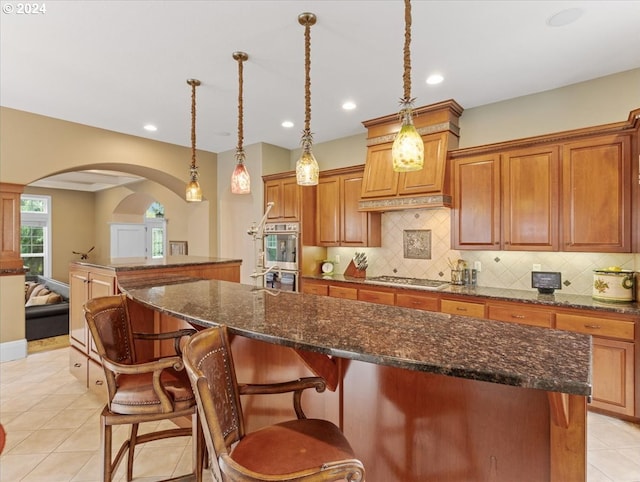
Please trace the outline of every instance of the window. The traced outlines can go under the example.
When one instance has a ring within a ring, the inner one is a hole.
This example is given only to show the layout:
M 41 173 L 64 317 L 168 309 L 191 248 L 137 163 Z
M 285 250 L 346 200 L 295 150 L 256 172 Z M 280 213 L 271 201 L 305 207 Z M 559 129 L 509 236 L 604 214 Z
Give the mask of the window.
M 26 195 L 21 195 L 21 255 L 24 264 L 29 270 L 29 275 L 38 275 L 51 276 L 51 232 L 50 227 L 51 219 L 50 214 L 51 196 Z
M 166 246 L 166 222 L 164 218 L 164 206 L 157 202 L 153 202 L 146 211 L 145 222 L 148 238 L 147 244 L 150 248 L 151 256 L 153 258 L 161 258 L 165 256 Z

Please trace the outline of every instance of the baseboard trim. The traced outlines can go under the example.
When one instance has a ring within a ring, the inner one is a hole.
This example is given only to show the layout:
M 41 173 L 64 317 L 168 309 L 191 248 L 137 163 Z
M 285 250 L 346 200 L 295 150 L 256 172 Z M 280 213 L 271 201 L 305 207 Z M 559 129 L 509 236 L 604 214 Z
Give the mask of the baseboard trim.
M 2 362 L 26 358 L 27 354 L 27 342 L 26 338 L 22 339 L 8 342 L 0 343 L 0 362 Z

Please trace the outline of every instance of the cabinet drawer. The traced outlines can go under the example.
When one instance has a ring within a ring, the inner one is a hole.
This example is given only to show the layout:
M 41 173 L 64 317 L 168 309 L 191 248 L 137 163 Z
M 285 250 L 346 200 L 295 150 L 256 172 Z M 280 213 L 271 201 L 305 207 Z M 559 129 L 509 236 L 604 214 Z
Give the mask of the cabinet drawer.
M 336 286 L 330 285 L 329 288 L 329 296 L 334 297 L 346 299 L 357 300 L 358 298 L 358 292 L 357 288 L 353 288 L 340 286 Z
M 528 309 L 520 307 L 498 306 L 489 304 L 488 307 L 488 318 L 494 320 L 509 322 L 513 322 L 523 324 L 551 328 L 553 323 L 554 313 L 542 310 Z
M 363 301 L 381 304 L 392 305 L 392 307 L 395 303 L 395 292 L 388 292 L 360 289 L 358 292 L 358 300 Z
M 600 318 L 594 316 L 572 315 L 573 314 L 558 313 L 556 316 L 556 328 L 558 329 L 578 332 L 601 336 L 633 341 L 635 337 L 635 323 L 632 321 L 616 320 Z
M 432 297 L 423 295 L 403 293 L 396 293 L 396 306 L 398 306 L 435 312 L 439 311 L 439 301 L 437 297 Z
M 326 296 L 328 295 L 328 285 L 322 284 L 309 283 L 305 281 L 303 283 L 302 292 L 308 294 L 312 294 Z
M 468 302 L 444 299 L 441 302 L 441 312 L 446 313 L 480 318 L 484 318 L 485 306 L 481 303 Z
M 82 383 L 86 386 L 87 382 L 88 370 L 88 358 L 87 354 L 80 351 L 72 347 L 69 351 L 69 369 L 70 373 Z

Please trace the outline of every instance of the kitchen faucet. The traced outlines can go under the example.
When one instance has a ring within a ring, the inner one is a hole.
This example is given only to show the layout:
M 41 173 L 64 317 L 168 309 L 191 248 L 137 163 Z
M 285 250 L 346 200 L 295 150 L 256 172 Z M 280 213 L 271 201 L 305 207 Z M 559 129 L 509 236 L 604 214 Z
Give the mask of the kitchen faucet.
M 262 277 L 263 279 L 263 287 L 264 285 L 264 280 L 266 280 L 266 275 L 270 272 L 274 271 L 277 273 L 278 277 L 281 277 L 281 271 L 279 267 L 280 266 L 272 266 L 267 269 L 260 272 L 255 271 L 249 276 L 256 280 L 256 286 L 258 282 L 258 278 Z

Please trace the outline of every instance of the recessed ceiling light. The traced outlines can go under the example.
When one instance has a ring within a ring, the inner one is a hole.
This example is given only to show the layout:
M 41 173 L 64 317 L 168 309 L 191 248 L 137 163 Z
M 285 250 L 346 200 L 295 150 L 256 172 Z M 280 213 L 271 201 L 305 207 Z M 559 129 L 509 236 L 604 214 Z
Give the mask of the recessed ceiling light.
M 436 85 L 440 83 L 444 80 L 443 76 L 439 74 L 432 74 L 426 79 L 426 83 L 430 85 Z
M 584 13 L 583 9 L 579 8 L 570 8 L 561 11 L 555 14 L 548 18 L 547 22 L 548 26 L 557 27 L 565 26 L 574 22 L 580 18 Z
M 343 103 L 342 108 L 345 110 L 352 110 L 356 108 L 356 104 L 355 103 L 351 101 L 346 101 L 348 102 Z
M 294 123 L 290 121 L 283 121 L 281 125 L 285 128 L 292 128 L 294 125 Z
M 149 124 L 147 124 L 143 127 L 146 131 L 153 132 L 157 131 L 157 127 L 155 125 Z

